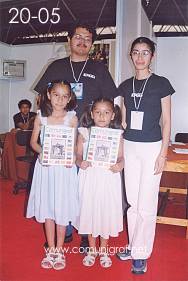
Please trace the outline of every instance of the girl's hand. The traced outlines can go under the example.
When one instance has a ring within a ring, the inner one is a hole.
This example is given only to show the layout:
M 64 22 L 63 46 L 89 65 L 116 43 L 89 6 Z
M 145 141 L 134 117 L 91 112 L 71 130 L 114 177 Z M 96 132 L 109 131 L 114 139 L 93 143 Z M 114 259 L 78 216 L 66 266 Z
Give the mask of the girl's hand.
M 38 154 L 39 163 L 43 166 L 47 167 L 51 165 L 46 165 L 42 164 L 42 152 Z
M 120 163 L 116 163 L 115 165 L 110 166 L 109 170 L 110 170 L 114 173 L 116 173 L 122 171 L 122 165 Z
M 91 164 L 91 163 L 87 161 L 82 161 L 80 167 L 81 169 L 85 170 L 92 165 Z
M 39 163 L 42 164 L 42 153 L 39 153 L 38 155 Z
M 159 155 L 156 160 L 154 169 L 154 173 L 155 175 L 159 174 L 163 172 L 166 161 L 167 158 L 164 156 Z

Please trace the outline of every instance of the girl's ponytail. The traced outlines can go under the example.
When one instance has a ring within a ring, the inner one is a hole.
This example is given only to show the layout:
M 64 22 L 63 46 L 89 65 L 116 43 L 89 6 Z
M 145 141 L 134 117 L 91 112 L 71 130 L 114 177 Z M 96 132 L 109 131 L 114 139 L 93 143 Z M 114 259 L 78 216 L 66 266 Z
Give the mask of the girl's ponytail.
M 68 111 L 71 111 L 75 109 L 76 109 L 77 105 L 77 98 L 74 92 L 75 91 L 72 91 L 70 86 L 68 85 L 66 86 L 69 86 L 71 95 L 71 98 L 69 102 L 66 107 L 67 112 Z
M 122 129 L 122 115 L 120 107 L 116 104 L 115 106 L 114 104 L 114 118 L 115 119 L 111 120 L 110 125 L 111 128 L 118 129 Z
M 89 127 L 94 126 L 94 122 L 92 118 L 91 117 L 91 106 L 87 106 L 84 111 L 82 115 L 81 114 L 80 122 L 80 126 L 82 127 L 91 128 Z

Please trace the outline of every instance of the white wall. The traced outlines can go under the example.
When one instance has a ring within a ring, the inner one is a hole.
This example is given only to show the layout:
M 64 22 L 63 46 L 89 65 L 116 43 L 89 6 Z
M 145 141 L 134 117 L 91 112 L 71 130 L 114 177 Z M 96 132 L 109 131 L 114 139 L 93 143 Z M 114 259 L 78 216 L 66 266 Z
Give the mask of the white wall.
M 117 86 L 123 81 L 128 78 L 132 76 L 134 72 L 133 69 L 129 53 L 131 44 L 133 40 L 140 36 L 144 36 L 152 38 L 151 25 L 142 7 L 140 0 L 117 0 L 116 21 L 116 45 L 115 68 L 115 82 Z M 124 106 L 122 103 L 122 99 L 118 97 L 115 101 L 117 103 L 122 107 L 123 113 L 124 117 Z
M 52 44 L 44 44 L 24 45 L 12 46 L 10 55 L 11 59 L 17 59 L 26 60 L 26 79 L 21 81 L 17 80 L 11 80 L 10 85 L 10 99 L 9 122 L 9 130 L 14 127 L 13 120 L 13 115 L 19 111 L 17 106 L 18 102 L 22 99 L 27 99 L 31 101 L 33 105 L 32 110 L 36 110 L 36 106 L 35 101 L 36 93 L 33 92 L 31 88 L 38 77 L 42 69 L 44 70 L 48 64 L 49 60 L 53 58 L 57 49 L 62 46 L 60 56 L 66 56 L 66 50 L 64 44 L 56 44 L 50 43 Z
M 140 36 L 144 36 L 151 37 L 151 25 L 145 14 L 145 12 L 142 7 L 140 0 L 117 0 L 116 24 L 116 70 L 115 81 L 117 86 L 124 80 L 128 78 L 133 75 L 133 70 L 129 54 L 131 44 L 133 40 Z
M 157 39 L 157 50 L 156 69 L 156 73 L 169 79 L 176 92 L 172 97 L 172 133 L 171 137 L 173 141 L 177 132 L 188 132 L 188 50 L 188 37 L 179 37 L 163 38 L 161 37 Z
M 9 127 L 9 90 L 10 82 L 9 80 L 1 79 L 0 80 L 0 133 L 3 133 L 7 131 Z M 5 44 L 0 42 L 0 62 L 1 64 L 1 59 L 7 59 L 9 58 L 11 49 L 10 49 L 9 45 Z

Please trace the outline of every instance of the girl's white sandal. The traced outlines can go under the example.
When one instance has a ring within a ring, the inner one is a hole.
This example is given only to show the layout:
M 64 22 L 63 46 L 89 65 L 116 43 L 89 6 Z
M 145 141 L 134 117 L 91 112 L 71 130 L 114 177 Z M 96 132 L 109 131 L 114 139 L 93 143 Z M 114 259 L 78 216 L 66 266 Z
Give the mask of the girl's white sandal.
M 107 268 L 111 267 L 112 263 L 112 261 L 110 257 L 109 258 L 108 254 L 104 253 L 101 253 L 100 256 L 100 264 L 103 268 Z
M 94 253 L 88 252 L 86 256 L 84 257 L 83 261 L 83 265 L 89 267 L 93 266 L 95 264 L 95 260 L 97 256 L 97 253 Z
M 53 267 L 54 257 L 54 255 L 50 253 L 47 253 L 45 258 L 42 259 L 41 263 L 41 267 L 45 269 L 49 269 Z
M 63 253 L 58 253 L 56 254 L 55 255 L 53 264 L 53 268 L 56 270 L 61 270 L 65 268 L 66 264 L 66 262 L 65 257 Z

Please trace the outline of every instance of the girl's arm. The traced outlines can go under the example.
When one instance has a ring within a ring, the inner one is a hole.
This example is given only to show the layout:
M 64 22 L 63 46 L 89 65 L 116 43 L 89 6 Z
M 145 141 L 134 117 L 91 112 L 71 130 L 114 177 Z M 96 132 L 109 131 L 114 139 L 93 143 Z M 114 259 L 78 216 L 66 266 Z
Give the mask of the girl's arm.
M 77 128 L 78 124 L 78 120 L 77 116 L 73 116 L 72 120 L 71 118 L 70 126 L 74 128 Z
M 77 144 L 76 159 L 76 165 L 80 168 L 85 170 L 86 168 L 90 166 L 90 163 L 87 161 L 83 160 L 83 147 L 84 139 L 82 135 L 80 134 L 79 133 L 77 140 Z
M 75 137 L 74 141 L 75 145 L 74 149 L 75 155 L 76 153 L 76 144 L 77 134 L 78 120 L 77 116 L 75 116 L 71 119 L 70 126 L 75 129 Z
M 122 119 L 122 126 L 125 130 L 127 126 L 126 119 L 126 108 L 124 102 L 124 98 L 122 98 L 122 102 L 121 100 L 122 103 L 121 105 Z
M 124 167 L 124 156 L 123 141 L 123 137 L 121 136 L 120 140 L 119 149 L 117 162 L 116 164 L 111 166 L 110 169 L 111 171 L 115 173 L 118 172 L 122 171 Z
M 42 152 L 42 148 L 40 144 L 38 144 L 38 139 L 40 132 L 41 126 L 41 122 L 39 116 L 37 115 L 34 122 L 34 127 L 32 133 L 30 144 L 34 151 L 35 151 L 40 154 Z
M 74 139 L 75 147 L 75 155 L 76 153 L 76 144 L 77 134 L 78 120 L 77 116 L 75 116 L 71 119 L 70 126 L 71 127 L 75 129 L 75 141 Z
M 71 119 L 70 126 L 75 129 L 74 142 L 75 146 L 74 144 L 74 158 L 73 163 L 77 162 L 76 161 L 76 156 L 75 158 L 76 152 L 76 144 L 77 134 L 78 120 L 77 116 L 75 116 Z M 66 166 L 70 168 L 72 166 Z
M 161 99 L 162 113 L 162 144 L 160 152 L 156 160 L 155 166 L 154 171 L 155 169 L 155 174 L 158 174 L 162 172 L 164 168 L 165 163 L 168 150 L 169 142 L 170 138 L 171 124 L 171 96 L 169 95 Z

